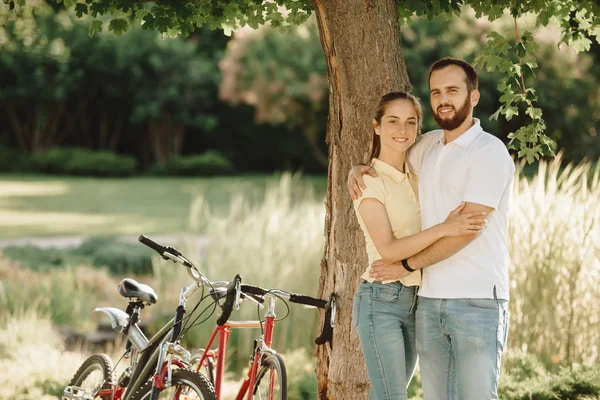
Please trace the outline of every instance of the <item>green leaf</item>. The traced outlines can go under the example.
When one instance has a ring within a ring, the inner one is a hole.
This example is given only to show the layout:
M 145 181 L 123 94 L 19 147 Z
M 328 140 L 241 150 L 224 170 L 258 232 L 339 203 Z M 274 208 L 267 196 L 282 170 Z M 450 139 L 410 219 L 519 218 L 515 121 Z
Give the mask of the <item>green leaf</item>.
M 77 3 L 75 7 L 75 12 L 77 16 L 77 17 L 81 18 L 83 15 L 88 13 L 88 8 L 86 4 L 81 3 Z
M 112 20 L 111 21 L 109 25 L 108 30 L 113 32 L 117 37 L 122 35 L 122 34 L 127 32 L 129 25 L 127 21 L 123 19 L 117 18 L 116 18 Z
M 94 36 L 95 32 L 102 32 L 103 28 L 102 25 L 103 25 L 102 21 L 97 20 L 93 20 L 90 25 L 89 32 L 89 36 L 92 37 Z
M 511 91 L 509 92 L 505 92 L 499 99 L 501 103 L 508 104 L 515 102 L 516 94 L 513 94 L 515 93 Z
M 531 63 L 524 63 L 522 66 L 522 73 L 525 80 L 532 79 L 535 77 L 535 74 L 533 70 L 536 67 L 532 67 Z
M 147 9 L 139 9 L 135 10 L 135 20 L 140 22 L 143 23 L 144 19 L 147 15 L 151 14 L 151 11 Z
M 519 42 L 515 47 L 518 57 L 522 58 L 526 56 L 527 52 L 527 51 L 523 42 Z
M 77 0 L 63 0 L 63 2 L 66 8 L 70 8 L 74 6 L 77 2 Z
M 571 47 L 577 52 L 589 51 L 592 43 L 590 39 L 586 38 L 588 37 L 579 36 L 578 38 L 573 40 L 569 42 L 569 46 Z
M 490 116 L 490 120 L 498 120 L 498 119 L 502 112 L 503 108 L 501 106 L 495 113 Z
M 518 109 L 515 107 L 511 106 L 507 106 L 504 111 L 503 114 L 504 114 L 507 121 L 510 121 L 513 117 L 514 116 L 518 116 L 519 114 Z

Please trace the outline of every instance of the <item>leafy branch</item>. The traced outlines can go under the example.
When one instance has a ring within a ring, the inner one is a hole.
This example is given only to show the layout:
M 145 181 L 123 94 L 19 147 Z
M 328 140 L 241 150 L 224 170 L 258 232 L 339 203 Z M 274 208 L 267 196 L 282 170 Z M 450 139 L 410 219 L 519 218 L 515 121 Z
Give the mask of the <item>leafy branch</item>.
M 502 106 L 490 117 L 496 120 L 502 114 L 508 122 L 520 113 L 519 108 L 523 104 L 526 108 L 525 114 L 531 119 L 530 123 L 509 134 L 509 148 L 518 150 L 518 158 L 525 157 L 529 164 L 543 155 L 555 156 L 556 143 L 545 135 L 546 126 L 542 116 L 542 110 L 535 106 L 537 95 L 535 89 L 527 87 L 526 81 L 535 78 L 534 70 L 539 66 L 534 60 L 539 50 L 539 46 L 534 41 L 531 32 L 527 31 L 519 36 L 517 21 L 514 17 L 515 35 L 514 43 L 497 32 L 492 32 L 487 36 L 488 40 L 476 62 L 490 72 L 501 72 L 504 76 L 499 82 L 497 88 L 502 94 L 499 100 Z

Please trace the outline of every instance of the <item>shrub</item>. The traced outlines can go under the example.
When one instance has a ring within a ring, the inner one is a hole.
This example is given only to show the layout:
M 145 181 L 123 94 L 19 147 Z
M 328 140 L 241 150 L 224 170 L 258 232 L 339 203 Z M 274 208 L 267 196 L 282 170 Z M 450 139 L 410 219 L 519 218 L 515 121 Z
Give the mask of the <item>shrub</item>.
M 234 172 L 233 164 L 229 159 L 219 152 L 214 150 L 210 150 L 199 155 L 170 157 L 164 163 L 153 166 L 149 171 L 151 174 L 175 176 L 201 176 L 228 175 Z
M 18 247 L 8 247 L 3 250 L 3 255 L 19 262 L 30 269 L 38 271 L 48 271 L 52 269 L 83 264 L 90 264 L 97 267 L 106 267 L 112 275 L 124 275 L 128 274 L 143 275 L 152 273 L 152 258 L 153 252 L 143 246 L 136 246 L 120 241 L 114 237 L 103 236 L 101 237 L 93 237 L 85 241 L 78 247 L 74 249 L 41 248 L 32 246 Z
M 511 400 L 541 400 L 572 399 L 583 400 L 600 399 L 600 365 L 583 365 L 577 366 L 572 369 L 564 368 L 555 373 L 548 371 L 537 357 L 521 352 L 508 352 L 505 356 L 498 394 L 500 399 Z
M 9 258 L 19 262 L 30 269 L 37 271 L 46 271 L 58 267 L 63 267 L 70 264 L 77 264 L 85 261 L 86 259 L 73 254 L 68 250 L 53 248 L 41 248 L 33 246 L 24 246 L 22 247 L 7 247 L 3 249 L 3 255 Z
M 72 252 L 76 256 L 86 257 L 92 265 L 100 267 L 107 267 L 111 274 L 116 275 L 134 274 L 139 275 L 152 274 L 152 258 L 153 252 L 143 246 L 137 245 L 138 246 L 119 241 L 116 237 L 99 236 L 88 239 Z
M 310 356 L 305 349 L 299 349 L 282 354 L 287 371 L 288 383 L 288 398 L 300 400 L 312 400 L 317 398 L 317 384 L 315 368 L 316 364 L 316 359 Z
M 121 155 L 106 151 L 91 151 L 86 149 L 72 148 L 63 148 L 55 147 L 33 155 L 32 160 L 33 167 L 40 172 L 44 173 L 74 175 L 106 177 L 111 176 L 127 176 L 131 175 L 135 172 L 137 163 L 134 157 Z
M 0 172 L 22 172 L 28 170 L 30 167 L 30 163 L 26 155 L 22 154 L 17 150 L 4 147 L 0 147 Z

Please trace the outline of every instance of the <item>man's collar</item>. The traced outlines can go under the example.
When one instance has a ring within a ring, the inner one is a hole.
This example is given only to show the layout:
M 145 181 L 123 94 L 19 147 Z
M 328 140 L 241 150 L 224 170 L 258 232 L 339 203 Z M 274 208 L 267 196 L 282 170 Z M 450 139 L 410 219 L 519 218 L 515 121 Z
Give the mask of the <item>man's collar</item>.
M 476 118 L 473 118 L 474 122 L 473 126 L 451 142 L 458 145 L 462 147 L 468 147 L 479 134 L 483 131 L 481 127 L 480 120 Z

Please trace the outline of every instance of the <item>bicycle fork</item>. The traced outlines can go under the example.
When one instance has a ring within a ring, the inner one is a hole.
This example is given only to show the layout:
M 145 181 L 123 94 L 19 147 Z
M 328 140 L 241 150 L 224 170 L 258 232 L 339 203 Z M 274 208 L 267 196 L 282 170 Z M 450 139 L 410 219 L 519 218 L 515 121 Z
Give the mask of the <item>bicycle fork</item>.
M 171 366 L 174 365 L 181 369 L 185 368 L 190 365 L 191 354 L 185 349 L 177 343 L 182 327 L 182 321 L 185 310 L 186 301 L 187 297 L 197 289 L 198 285 L 195 283 L 182 289 L 180 295 L 180 299 L 175 318 L 172 334 L 171 341 L 164 342 L 161 346 L 157 362 L 156 373 L 153 378 L 153 386 L 150 400 L 157 400 L 160 391 L 167 387 L 171 386 L 172 380 L 172 370 Z
M 275 310 L 275 298 L 271 297 L 270 296 L 268 309 L 265 315 L 265 328 L 264 335 L 259 338 L 256 342 L 252 358 L 252 366 L 250 370 L 249 379 L 245 381 L 248 383 L 248 394 L 247 399 L 252 400 L 256 383 L 257 374 L 260 367 L 260 363 L 264 354 L 268 353 L 275 354 L 276 352 L 271 349 L 275 319 L 276 319 Z M 268 391 L 272 392 L 274 388 L 270 387 Z

